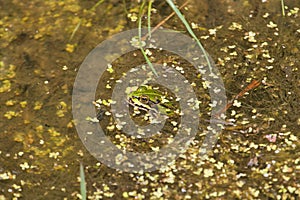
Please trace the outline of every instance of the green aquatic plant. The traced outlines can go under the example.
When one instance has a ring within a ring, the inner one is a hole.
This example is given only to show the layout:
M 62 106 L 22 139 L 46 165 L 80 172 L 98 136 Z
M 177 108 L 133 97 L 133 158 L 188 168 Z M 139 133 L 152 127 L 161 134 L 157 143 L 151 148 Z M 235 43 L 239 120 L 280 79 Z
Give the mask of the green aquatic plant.
M 212 72 L 212 68 L 211 63 L 207 54 L 204 48 L 192 30 L 188 22 L 187 22 L 182 14 L 178 8 L 177 8 L 172 0 L 166 0 L 167 2 L 179 18 L 182 21 L 186 28 L 189 33 L 197 43 L 199 47 L 204 54 L 207 64 L 209 68 L 210 72 Z
M 282 15 L 285 16 L 285 9 L 284 0 L 281 0 L 281 5 L 282 11 Z
M 98 6 L 104 2 L 104 0 L 100 0 L 89 10 L 94 11 L 95 11 Z
M 78 22 L 76 26 L 73 30 L 70 37 L 69 38 L 69 42 L 72 40 L 76 33 L 79 29 L 82 23 L 83 19 L 81 18 L 79 22 Z M 101 4 L 105 1 L 104 0 L 100 0 L 88 11 L 95 12 L 96 8 Z
M 145 0 L 144 0 L 140 8 L 139 14 L 138 27 L 138 35 L 139 43 L 139 47 L 147 63 L 155 75 L 158 76 L 158 75 L 154 67 L 153 66 L 153 65 L 149 59 L 143 48 L 143 47 L 142 43 L 143 44 L 141 32 L 142 21 L 143 9 L 145 4 Z M 150 33 L 151 30 L 150 25 L 150 21 L 148 21 L 148 29 Z M 150 9 L 151 12 L 151 5 L 149 2 L 148 10 Z M 148 12 L 148 18 L 150 17 L 149 10 Z
M 75 34 L 78 30 L 81 25 L 82 21 L 82 19 L 80 19 L 80 20 L 77 24 L 75 28 L 73 30 L 71 35 L 69 39 L 69 42 L 72 40 Z
M 169 5 L 173 10 L 174 12 L 182 22 L 185 26 L 188 32 L 193 38 L 196 42 L 199 47 L 203 53 L 208 66 L 210 72 L 212 73 L 212 66 L 209 57 L 201 43 L 191 28 L 189 24 L 186 20 L 183 15 L 180 11 L 176 6 L 172 0 L 166 0 Z M 143 42 L 141 34 L 141 21 L 143 13 L 143 9 L 145 4 L 145 0 L 144 0 L 140 8 L 139 18 L 138 25 L 139 34 L 138 37 L 139 39 L 140 49 L 147 63 L 150 67 L 154 74 L 157 76 L 157 73 L 154 68 L 151 62 L 142 47 Z M 151 15 L 152 0 L 150 0 L 148 6 L 148 16 L 147 14 L 148 20 L 148 36 L 151 37 L 151 23 L 150 19 Z M 187 3 L 186 1 L 185 5 Z
M 148 4 L 148 11 L 147 15 L 148 25 L 148 34 L 151 39 L 151 12 L 153 0 L 150 0 Z
M 84 169 L 82 163 L 80 163 L 80 186 L 81 198 L 82 200 L 86 200 L 87 193 L 86 189 L 86 185 L 85 178 Z

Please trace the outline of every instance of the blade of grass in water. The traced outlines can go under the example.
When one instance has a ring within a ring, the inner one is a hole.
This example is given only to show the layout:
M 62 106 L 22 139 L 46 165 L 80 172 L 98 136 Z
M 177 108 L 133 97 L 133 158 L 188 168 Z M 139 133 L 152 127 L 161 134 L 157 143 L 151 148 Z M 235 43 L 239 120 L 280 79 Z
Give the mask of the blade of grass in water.
M 145 52 L 142 46 L 142 41 L 141 37 L 142 39 L 141 32 L 141 22 L 143 13 L 143 9 L 144 7 L 145 1 L 143 1 L 142 5 L 141 5 L 139 13 L 138 28 L 138 35 L 140 47 L 140 49 L 147 63 L 155 75 L 158 76 L 157 72 L 156 71 L 148 57 Z
M 183 23 L 185 26 L 190 35 L 194 38 L 197 43 L 199 47 L 202 51 L 203 52 L 207 63 L 210 71 L 212 74 L 212 68 L 211 63 L 207 54 L 204 48 L 192 30 L 190 26 L 186 20 L 185 19 L 181 12 L 179 10 L 175 5 L 172 0 L 166 0 L 167 2 L 173 10 Z
M 150 21 L 151 17 L 151 10 L 153 1 L 151 0 L 150 0 L 148 6 L 148 17 L 147 15 L 148 19 L 148 34 L 151 39 L 151 19 Z
M 72 40 L 75 34 L 78 30 L 82 22 L 82 19 L 80 19 L 80 20 L 74 29 L 69 39 L 69 42 Z
M 104 2 L 104 0 L 100 0 L 89 10 L 94 11 L 95 11 L 98 6 Z
M 86 196 L 87 192 L 86 191 L 86 184 L 85 180 L 84 169 L 82 163 L 80 163 L 80 188 L 82 200 L 86 200 Z
M 282 15 L 285 16 L 285 9 L 284 0 L 281 0 L 281 5 L 282 11 Z

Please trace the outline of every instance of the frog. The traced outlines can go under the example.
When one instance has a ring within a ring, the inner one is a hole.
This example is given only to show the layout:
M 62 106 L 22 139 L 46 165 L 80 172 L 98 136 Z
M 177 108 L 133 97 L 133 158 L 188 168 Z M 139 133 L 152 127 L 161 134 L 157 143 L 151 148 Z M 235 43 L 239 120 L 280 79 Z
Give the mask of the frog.
M 159 113 L 166 116 L 171 117 L 177 114 L 178 110 L 176 108 L 175 102 L 168 99 L 166 95 L 162 92 L 159 90 L 148 85 L 142 85 L 136 90 L 131 92 L 127 95 L 128 99 L 128 103 L 139 110 L 142 110 L 147 112 L 151 114 L 155 114 Z

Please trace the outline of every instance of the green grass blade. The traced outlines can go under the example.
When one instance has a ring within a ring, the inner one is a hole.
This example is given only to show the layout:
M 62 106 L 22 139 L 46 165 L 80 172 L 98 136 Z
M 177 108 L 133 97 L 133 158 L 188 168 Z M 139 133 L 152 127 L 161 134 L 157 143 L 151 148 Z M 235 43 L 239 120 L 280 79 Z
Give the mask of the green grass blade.
M 82 163 L 80 163 L 80 189 L 82 200 L 86 200 L 86 196 L 87 194 L 86 189 L 86 185 L 85 178 L 84 169 Z
M 95 11 L 98 6 L 104 2 L 104 0 L 100 0 L 89 10 L 94 11 Z
M 144 0 L 140 8 L 139 12 L 138 27 L 138 34 L 139 40 L 141 43 L 141 27 L 142 21 L 143 9 L 145 4 L 145 0 Z
M 126 1 L 124 0 L 122 0 L 124 8 L 124 10 L 126 14 L 127 15 L 128 15 L 128 11 L 126 5 Z
M 147 63 L 148 64 L 155 75 L 158 76 L 157 72 L 156 71 L 148 57 L 145 52 L 143 48 L 140 48 L 141 51 Z
M 72 40 L 75 34 L 78 30 L 82 22 L 82 19 L 80 19 L 80 20 L 74 29 L 69 39 L 69 42 Z
M 285 16 L 285 9 L 284 0 L 281 0 L 281 5 L 282 11 L 282 15 Z
M 147 14 L 148 20 L 147 18 L 148 22 L 148 33 L 150 39 L 151 37 L 151 13 L 152 5 L 153 1 L 151 0 L 150 0 L 148 6 L 148 16 Z
M 144 0 L 142 4 L 143 5 L 141 5 L 139 13 L 138 28 L 138 35 L 140 47 L 140 49 L 146 61 L 146 62 L 149 66 L 155 75 L 158 76 L 158 75 L 154 67 L 153 66 L 153 65 L 146 54 L 142 46 L 142 41 L 141 28 L 142 30 L 141 25 L 142 23 L 141 22 L 142 20 L 143 10 L 145 2 Z
M 166 0 L 167 2 L 179 18 L 182 21 L 190 35 L 194 38 L 202 52 L 203 52 L 207 63 L 210 71 L 212 74 L 212 68 L 211 63 L 207 54 L 204 48 L 192 30 L 190 26 L 187 21 L 186 21 L 184 17 L 177 7 L 175 5 L 172 0 Z

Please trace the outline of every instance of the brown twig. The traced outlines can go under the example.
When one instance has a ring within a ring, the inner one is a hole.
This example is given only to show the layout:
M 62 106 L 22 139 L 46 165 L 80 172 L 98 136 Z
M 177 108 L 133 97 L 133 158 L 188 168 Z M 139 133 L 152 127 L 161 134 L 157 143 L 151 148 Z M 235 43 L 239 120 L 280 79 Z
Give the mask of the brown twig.
M 219 112 L 218 113 L 216 116 L 217 117 L 219 117 L 221 113 L 226 112 L 233 104 L 234 100 L 236 100 L 241 97 L 247 92 L 257 87 L 261 84 L 261 82 L 257 80 L 254 80 L 248 85 L 239 93 L 230 101 L 226 104 L 225 108 Z

